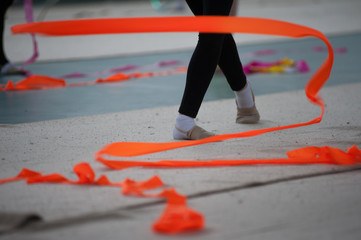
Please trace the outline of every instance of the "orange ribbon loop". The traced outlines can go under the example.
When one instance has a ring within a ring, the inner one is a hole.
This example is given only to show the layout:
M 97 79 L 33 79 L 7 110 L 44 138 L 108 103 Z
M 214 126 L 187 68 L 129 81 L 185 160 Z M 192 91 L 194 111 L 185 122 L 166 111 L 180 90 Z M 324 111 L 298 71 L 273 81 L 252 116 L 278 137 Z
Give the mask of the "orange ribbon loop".
M 240 17 L 208 16 L 199 16 L 195 17 L 167 17 L 133 18 L 95 19 L 75 20 L 71 20 L 22 24 L 12 27 L 13 33 L 32 33 L 59 36 L 74 35 L 97 34 L 132 33 L 161 32 L 203 32 L 226 33 L 240 33 L 276 35 L 296 38 L 309 37 L 316 37 L 323 41 L 326 45 L 328 50 L 328 55 L 326 59 L 309 81 L 305 89 L 306 95 L 310 101 L 321 107 L 321 115 L 308 122 L 240 133 L 220 135 L 196 141 L 192 141 L 161 143 L 145 143 L 123 142 L 114 143 L 106 146 L 98 152 L 96 156 L 97 160 L 102 161 L 102 155 L 107 155 L 117 157 L 124 157 L 135 156 L 163 151 L 178 148 L 202 144 L 236 138 L 255 136 L 269 132 L 298 127 L 319 123 L 322 119 L 324 111 L 324 104 L 318 93 L 329 77 L 332 68 L 334 56 L 331 44 L 325 36 L 320 32 L 311 28 L 286 22 L 275 20 L 258 18 Z

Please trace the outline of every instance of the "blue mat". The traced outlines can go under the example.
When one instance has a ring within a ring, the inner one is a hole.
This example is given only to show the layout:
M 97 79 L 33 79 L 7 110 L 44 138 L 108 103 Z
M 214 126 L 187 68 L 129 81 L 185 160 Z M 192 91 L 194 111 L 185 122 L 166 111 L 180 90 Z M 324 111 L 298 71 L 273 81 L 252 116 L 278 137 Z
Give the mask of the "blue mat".
M 92 115 L 139 109 L 176 105 L 180 103 L 185 82 L 185 74 L 136 79 L 122 82 L 78 87 L 10 92 L 0 92 L 0 124 L 14 124 Z M 256 95 L 273 93 L 303 89 L 309 78 L 327 56 L 327 52 L 317 52 L 312 48 L 324 45 L 318 39 L 309 38 L 305 39 L 293 39 L 270 43 L 238 46 L 243 64 L 253 60 L 272 61 L 287 57 L 296 60 L 305 60 L 312 70 L 308 73 L 260 74 L 249 75 L 248 78 L 251 82 Z M 127 56 L 70 61 L 48 62 L 40 62 L 31 65 L 27 68 L 36 74 L 57 77 L 67 73 L 76 72 L 88 73 L 131 64 L 140 65 L 150 65 L 161 61 L 178 60 L 186 64 L 189 60 L 193 50 L 186 51 Z M 346 53 L 335 54 L 335 62 L 332 74 L 325 86 L 356 82 L 360 82 L 360 67 L 357 63 L 361 54 L 361 33 L 328 37 L 335 48 L 346 48 Z M 234 98 L 233 94 L 222 74 L 216 73 L 205 97 L 205 101 Z M 267 56 L 251 57 L 250 53 L 271 48 L 275 53 Z M 66 79 L 68 83 L 94 80 L 98 77 L 92 77 L 73 79 Z M 2 84 L 11 79 L 18 81 L 21 77 L 2 76 L 0 80 Z M 146 69 L 154 72 L 168 69 L 153 67 Z

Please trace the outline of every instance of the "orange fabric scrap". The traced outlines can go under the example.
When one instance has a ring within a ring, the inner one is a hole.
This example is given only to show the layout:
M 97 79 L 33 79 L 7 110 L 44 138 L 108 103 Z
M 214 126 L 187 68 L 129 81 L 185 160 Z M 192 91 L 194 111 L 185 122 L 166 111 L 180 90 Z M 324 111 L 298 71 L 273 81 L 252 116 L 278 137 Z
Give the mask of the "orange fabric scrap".
M 149 181 L 137 182 L 136 181 L 126 178 L 122 184 L 122 192 L 124 195 L 128 195 L 147 196 L 144 194 L 144 190 L 149 190 L 161 187 L 164 185 L 162 181 L 158 176 L 154 176 L 154 177 L 148 180 Z
M 186 197 L 179 194 L 173 189 L 167 189 L 159 194 L 167 199 L 167 204 L 165 209 L 163 213 L 159 219 L 153 224 L 153 229 L 157 231 L 166 233 L 173 234 L 181 232 L 185 230 L 198 230 L 204 228 L 204 220 L 203 215 L 186 206 Z
M 7 84 L 3 90 L 7 91 L 22 90 L 44 89 L 50 88 L 54 88 L 65 87 L 66 83 L 64 79 L 59 79 L 46 76 L 38 75 L 34 75 L 32 76 L 24 79 L 20 81 L 15 84 L 10 80 Z
M 98 84 L 117 82 L 125 81 L 130 79 L 145 78 L 157 76 L 165 76 L 184 73 L 186 72 L 186 67 L 178 67 L 171 70 L 155 72 L 146 72 L 142 73 L 140 72 L 136 72 L 128 74 L 124 73 L 117 73 L 110 76 L 106 78 L 98 78 L 97 80 L 84 82 L 72 83 L 67 84 L 65 80 L 41 75 L 33 75 L 22 80 L 14 84 L 12 80 L 8 81 L 5 87 L 0 87 L 0 91 L 12 91 L 27 90 L 44 89 L 65 87 L 69 87 L 84 86 Z
M 118 73 L 116 74 L 115 74 L 105 79 L 100 78 L 96 81 L 97 83 L 114 82 L 122 81 L 127 80 L 131 77 L 130 76 L 126 74 L 122 73 Z

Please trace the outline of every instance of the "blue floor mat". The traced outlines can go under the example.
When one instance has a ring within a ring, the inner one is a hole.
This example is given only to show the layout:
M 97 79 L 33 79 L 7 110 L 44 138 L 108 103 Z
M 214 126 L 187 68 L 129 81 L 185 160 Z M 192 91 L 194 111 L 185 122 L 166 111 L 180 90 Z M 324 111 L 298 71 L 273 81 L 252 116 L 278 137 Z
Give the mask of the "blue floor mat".
M 185 80 L 185 74 L 172 75 L 146 78 L 134 79 L 122 82 L 75 87 L 40 90 L 0 92 L 0 124 L 14 124 L 100 114 L 173 105 L 178 105 L 182 97 Z M 238 46 L 243 64 L 253 60 L 266 61 L 272 61 L 287 57 L 296 60 L 305 60 L 311 68 L 310 73 L 260 74 L 255 74 L 247 76 L 256 95 L 289 91 L 303 89 L 308 80 L 323 61 L 328 53 L 324 51 L 313 51 L 314 47 L 324 46 L 321 40 L 312 38 L 304 39 L 289 39 L 277 42 Z M 39 62 L 26 67 L 36 74 L 56 77 L 73 72 L 79 72 L 88 73 L 131 64 L 149 66 L 160 61 L 179 60 L 184 66 L 189 60 L 193 50 L 151 54 L 123 56 L 108 58 L 101 58 L 71 61 L 47 62 Z M 357 44 L 361 42 L 361 33 L 334 36 L 330 36 L 329 39 L 335 49 L 342 48 L 347 52 L 336 53 L 332 74 L 325 86 L 356 82 L 361 82 L 360 75 L 361 68 L 357 65 L 361 51 L 361 47 Z M 234 98 L 234 94 L 229 87 L 222 73 L 216 73 L 205 97 L 205 101 Z M 274 54 L 256 57 L 249 53 L 266 49 L 275 50 Z M 96 80 L 96 76 L 65 80 L 69 83 Z M 1 76 L 0 83 L 4 84 L 11 79 L 17 81 L 22 77 Z M 148 67 L 148 71 L 157 71 L 166 70 L 167 68 Z

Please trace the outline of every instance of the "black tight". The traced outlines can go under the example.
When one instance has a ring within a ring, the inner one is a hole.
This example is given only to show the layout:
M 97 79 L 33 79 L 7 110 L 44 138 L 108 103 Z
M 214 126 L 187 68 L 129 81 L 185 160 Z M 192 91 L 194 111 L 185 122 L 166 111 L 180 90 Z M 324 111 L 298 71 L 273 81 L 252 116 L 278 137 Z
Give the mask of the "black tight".
M 216 68 L 218 64 L 225 76 L 232 90 L 237 91 L 242 89 L 246 84 L 246 79 L 233 37 L 231 34 L 222 34 L 200 33 L 197 46 L 191 58 L 188 69 L 185 89 L 179 112 L 180 113 L 193 118 L 196 117 L 206 92 L 214 74 Z M 192 11 L 196 15 L 211 15 L 228 16 L 231 8 L 233 0 L 186 0 L 187 3 Z

